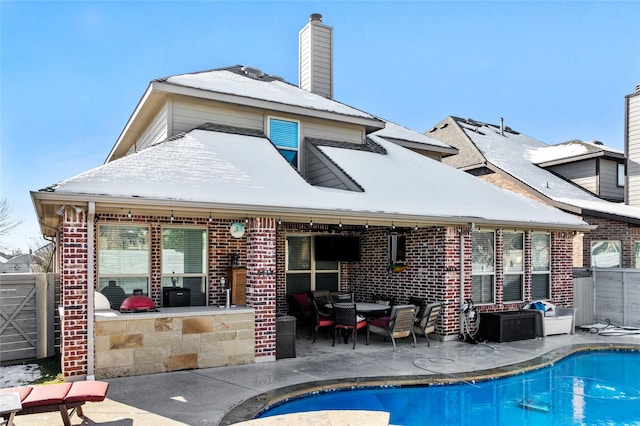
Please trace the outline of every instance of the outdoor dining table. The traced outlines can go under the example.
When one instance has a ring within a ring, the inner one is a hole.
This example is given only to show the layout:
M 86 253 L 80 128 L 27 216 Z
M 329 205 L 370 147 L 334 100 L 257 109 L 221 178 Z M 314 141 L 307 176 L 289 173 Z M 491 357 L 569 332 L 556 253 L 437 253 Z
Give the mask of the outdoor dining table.
M 7 419 L 6 420 L 6 426 L 13 426 L 13 420 L 16 413 L 22 409 L 22 406 L 19 393 L 15 392 L 8 393 L 0 394 L 0 415 Z M 10 416 L 5 417 L 7 414 Z
M 365 302 L 359 303 L 361 302 L 356 302 L 356 312 L 363 314 L 368 314 L 376 312 L 382 312 L 391 309 L 391 306 L 386 304 L 374 303 Z M 332 308 L 332 304 L 328 302 L 325 306 L 330 309 Z

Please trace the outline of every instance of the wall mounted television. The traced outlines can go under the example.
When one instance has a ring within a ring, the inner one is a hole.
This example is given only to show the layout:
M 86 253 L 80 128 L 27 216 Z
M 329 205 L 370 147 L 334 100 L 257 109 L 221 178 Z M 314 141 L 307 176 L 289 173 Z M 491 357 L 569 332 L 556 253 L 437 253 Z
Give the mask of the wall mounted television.
M 339 236 L 335 235 L 323 236 L 315 236 L 315 261 L 322 261 L 357 262 L 361 260 L 360 251 L 360 237 L 356 236 Z

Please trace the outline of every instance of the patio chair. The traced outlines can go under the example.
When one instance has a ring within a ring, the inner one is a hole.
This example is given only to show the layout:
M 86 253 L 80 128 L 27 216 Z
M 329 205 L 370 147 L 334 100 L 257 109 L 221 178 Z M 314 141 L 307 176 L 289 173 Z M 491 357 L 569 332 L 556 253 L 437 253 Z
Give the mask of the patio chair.
M 335 321 L 333 317 L 333 313 L 324 311 L 324 312 L 317 306 L 316 300 L 312 300 L 312 304 L 314 312 L 314 323 L 312 326 L 313 338 L 312 345 L 316 341 L 319 329 L 324 328 L 334 327 Z
M 354 303 L 354 297 L 353 293 L 333 293 L 329 296 L 331 297 L 331 302 L 332 304 L 341 303 Z
M 413 329 L 414 333 L 424 335 L 426 339 L 429 347 L 430 346 L 428 334 L 436 331 L 437 321 L 442 309 L 442 304 L 438 302 L 426 304 L 424 311 L 422 315 L 417 317 L 415 321 Z
M 367 322 L 364 318 L 357 315 L 356 307 L 356 303 L 334 303 L 332 304 L 334 315 L 334 320 L 335 320 L 332 346 L 335 346 L 335 338 L 338 331 L 346 333 L 350 331 L 353 342 L 353 349 L 355 349 L 357 336 L 357 330 L 367 327 Z M 345 344 L 348 340 L 348 335 L 345 334 Z
M 416 338 L 413 329 L 417 307 L 413 305 L 395 305 L 392 309 L 390 317 L 385 317 L 372 319 L 368 322 L 367 331 L 367 345 L 369 341 L 369 333 L 379 334 L 390 338 L 392 342 L 394 352 L 396 349 L 396 344 L 395 339 L 400 338 L 404 338 L 410 336 L 413 338 L 413 346 L 416 347 Z
M 292 293 L 287 296 L 288 310 L 288 314 L 296 317 L 300 324 L 308 325 L 312 323 L 313 317 L 313 309 L 310 300 L 309 293 L 305 292 L 298 293 Z

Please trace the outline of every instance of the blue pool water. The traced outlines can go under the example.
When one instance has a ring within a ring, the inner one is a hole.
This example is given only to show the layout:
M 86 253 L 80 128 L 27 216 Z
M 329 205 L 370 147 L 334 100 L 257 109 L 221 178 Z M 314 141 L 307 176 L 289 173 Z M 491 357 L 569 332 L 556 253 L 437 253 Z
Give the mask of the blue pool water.
M 515 425 L 640 425 L 640 352 L 627 351 L 606 351 L 582 353 L 568 357 L 551 366 L 532 372 L 500 379 L 475 383 L 424 387 L 388 388 L 376 388 L 325 392 L 292 400 L 265 410 L 259 417 L 306 411 L 352 409 L 386 411 L 391 413 L 390 423 L 394 425 Z

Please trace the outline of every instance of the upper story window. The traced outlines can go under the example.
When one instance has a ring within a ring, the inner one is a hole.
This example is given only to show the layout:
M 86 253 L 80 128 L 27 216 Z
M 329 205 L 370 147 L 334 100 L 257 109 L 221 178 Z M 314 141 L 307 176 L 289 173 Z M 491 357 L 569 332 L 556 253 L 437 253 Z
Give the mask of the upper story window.
M 113 309 L 119 309 L 122 301 L 127 297 L 137 293 L 149 296 L 150 269 L 149 230 L 147 226 L 99 225 L 98 230 L 98 290 L 108 298 Z
M 625 175 L 625 167 L 624 163 L 618 163 L 617 166 L 617 186 L 622 187 L 624 187 Z
M 472 235 L 472 300 L 478 304 L 493 303 L 494 299 L 495 251 L 495 237 L 494 232 L 474 231 Z
M 269 138 L 283 156 L 298 170 L 299 162 L 299 122 L 274 118 L 269 118 L 268 128 L 269 134 Z

